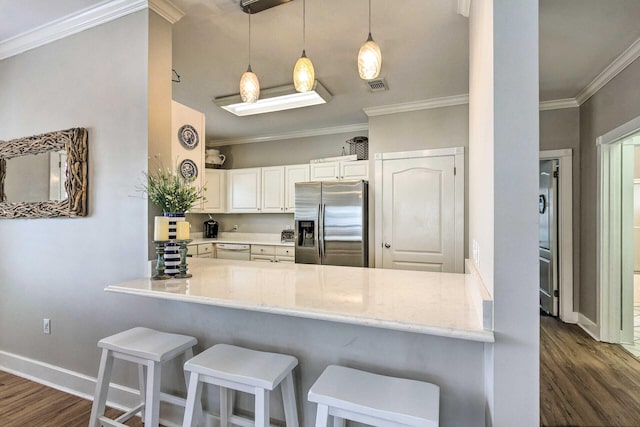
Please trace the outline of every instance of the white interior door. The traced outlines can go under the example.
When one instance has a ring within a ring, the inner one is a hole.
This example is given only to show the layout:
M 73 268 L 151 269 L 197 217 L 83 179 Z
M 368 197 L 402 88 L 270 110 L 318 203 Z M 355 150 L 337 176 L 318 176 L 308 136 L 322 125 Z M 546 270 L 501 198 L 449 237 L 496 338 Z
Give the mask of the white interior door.
M 461 272 L 463 265 L 462 255 L 456 260 L 456 219 L 460 217 L 456 213 L 455 155 L 391 159 L 382 161 L 381 179 L 382 183 L 382 218 L 376 218 L 382 225 L 381 245 L 376 250 L 382 252 L 382 267 L 386 268 L 446 272 Z M 458 228 L 463 229 L 463 224 Z

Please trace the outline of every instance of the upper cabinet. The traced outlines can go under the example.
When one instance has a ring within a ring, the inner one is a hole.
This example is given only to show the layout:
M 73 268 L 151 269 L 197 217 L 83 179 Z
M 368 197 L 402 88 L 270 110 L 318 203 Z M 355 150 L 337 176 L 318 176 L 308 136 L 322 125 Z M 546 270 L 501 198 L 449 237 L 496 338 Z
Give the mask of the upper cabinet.
M 244 169 L 232 169 L 227 171 L 228 187 L 228 207 L 227 212 L 234 213 L 257 213 L 261 212 L 262 203 L 261 192 L 262 168 L 248 168 Z
M 203 206 L 203 212 L 208 213 L 222 213 L 226 212 L 227 204 L 227 171 L 223 169 L 205 169 L 205 180 L 204 184 L 205 188 L 205 200 Z
M 295 183 L 309 181 L 309 164 L 302 164 L 300 165 L 294 165 L 267 167 L 262 168 L 262 213 L 293 213 L 295 209 Z
M 314 163 L 310 164 L 310 181 L 323 181 L 349 179 L 357 179 L 368 180 L 369 176 L 368 169 L 368 161 L 332 161 L 330 162 Z
M 295 183 L 300 182 L 308 182 L 310 179 L 310 164 L 300 164 L 298 165 L 289 165 L 285 166 L 285 193 L 284 212 L 291 213 L 295 212 Z
M 262 174 L 262 203 L 261 205 L 263 213 L 280 213 L 284 212 L 285 191 L 285 166 L 276 166 L 274 167 L 265 167 L 261 168 Z

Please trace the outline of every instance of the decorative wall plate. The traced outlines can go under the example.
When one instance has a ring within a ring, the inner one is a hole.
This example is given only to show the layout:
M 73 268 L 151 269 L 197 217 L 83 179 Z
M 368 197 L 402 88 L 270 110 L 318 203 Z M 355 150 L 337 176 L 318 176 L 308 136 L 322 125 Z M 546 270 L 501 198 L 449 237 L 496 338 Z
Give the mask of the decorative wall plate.
M 181 162 L 179 167 L 181 175 L 184 179 L 189 180 L 196 178 L 198 175 L 198 169 L 194 161 L 186 159 Z
M 178 138 L 180 142 L 185 148 L 190 149 L 194 149 L 198 145 L 199 141 L 199 136 L 197 130 L 192 126 L 188 124 L 181 126 L 178 132 Z

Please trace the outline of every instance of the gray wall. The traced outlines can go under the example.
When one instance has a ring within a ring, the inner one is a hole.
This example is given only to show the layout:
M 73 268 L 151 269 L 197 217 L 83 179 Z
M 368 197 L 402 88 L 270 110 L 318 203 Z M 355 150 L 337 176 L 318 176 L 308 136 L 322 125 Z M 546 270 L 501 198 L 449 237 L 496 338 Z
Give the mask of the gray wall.
M 540 150 L 572 149 L 573 184 L 572 188 L 573 216 L 573 300 L 574 312 L 579 307 L 580 283 L 580 177 L 580 108 L 569 108 L 565 109 L 540 111 Z
M 581 243 L 580 264 L 580 300 L 579 311 L 594 322 L 599 323 L 597 303 L 599 290 L 596 285 L 596 223 L 597 160 L 596 139 L 603 135 L 640 115 L 640 60 L 636 60 L 580 107 L 580 153 L 581 187 L 580 191 L 581 203 L 580 239 Z
M 89 175 L 89 214 L 87 218 L 65 219 L 0 219 L 0 350 L 31 358 L 93 376 L 97 373 L 98 354 L 96 341 L 107 334 L 145 320 L 148 309 L 138 309 L 135 301 L 106 298 L 104 288 L 107 284 L 142 276 L 145 272 L 147 202 L 135 193 L 147 164 L 147 11 L 140 12 L 46 45 L 0 62 L 0 139 L 8 139 L 75 127 L 88 127 Z M 52 335 L 42 335 L 42 321 L 45 317 L 51 319 Z

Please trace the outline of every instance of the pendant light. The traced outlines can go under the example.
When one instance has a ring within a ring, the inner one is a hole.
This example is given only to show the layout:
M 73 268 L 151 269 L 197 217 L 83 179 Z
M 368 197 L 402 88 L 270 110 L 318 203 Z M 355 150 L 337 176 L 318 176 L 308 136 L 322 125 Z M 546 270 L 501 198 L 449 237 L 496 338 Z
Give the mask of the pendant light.
M 366 42 L 362 44 L 358 56 L 358 69 L 360 77 L 365 80 L 370 80 L 378 77 L 381 69 L 382 60 L 381 51 L 379 47 L 372 37 L 371 32 L 371 0 L 369 0 L 369 33 Z
M 256 103 L 260 94 L 260 86 L 258 78 L 256 74 L 252 72 L 250 63 L 251 61 L 251 11 L 250 8 L 248 13 L 249 17 L 249 64 L 246 72 L 242 75 L 239 86 L 241 99 L 246 103 Z
M 315 74 L 313 65 L 310 59 L 306 55 L 305 49 L 306 45 L 306 2 L 303 0 L 303 49 L 301 57 L 296 62 L 293 72 L 293 80 L 296 91 L 301 92 L 307 92 L 313 89 L 315 79 Z

